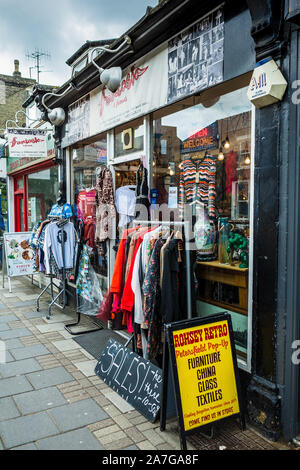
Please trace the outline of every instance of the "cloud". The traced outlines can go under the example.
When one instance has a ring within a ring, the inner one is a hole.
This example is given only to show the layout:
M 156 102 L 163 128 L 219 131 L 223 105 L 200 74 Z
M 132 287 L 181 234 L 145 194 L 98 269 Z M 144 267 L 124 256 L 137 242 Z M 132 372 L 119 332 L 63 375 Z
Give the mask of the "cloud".
M 41 59 L 41 72 L 40 82 L 55 85 L 61 85 L 70 78 L 70 68 L 64 63 L 86 40 L 98 40 L 115 38 L 120 36 L 130 28 L 145 14 L 147 6 L 155 6 L 159 0 L 130 0 L 126 2 L 122 0 L 54 0 L 50 1 L 30 0 L 23 2 L 19 0 L 1 0 L 1 9 L 0 26 L 2 46 L 0 53 L 0 73 L 10 75 L 14 72 L 14 59 L 19 59 L 22 76 L 29 77 L 29 68 L 35 65 L 34 61 L 26 59 L 26 54 L 30 54 L 37 49 L 51 55 L 50 61 L 45 55 Z M 36 70 L 31 69 L 32 78 L 36 78 Z

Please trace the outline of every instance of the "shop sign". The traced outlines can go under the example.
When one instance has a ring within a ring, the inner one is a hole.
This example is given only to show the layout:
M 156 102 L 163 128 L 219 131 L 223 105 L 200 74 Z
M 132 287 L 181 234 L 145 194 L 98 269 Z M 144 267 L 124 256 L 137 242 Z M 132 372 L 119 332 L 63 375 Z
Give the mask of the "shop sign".
M 168 102 L 172 102 L 199 91 L 207 88 L 223 81 L 224 41 L 224 15 L 223 8 L 220 7 L 203 18 L 169 41 L 168 46 Z
M 191 136 L 185 140 L 181 142 L 181 152 L 182 154 L 210 149 L 218 148 L 218 126 L 217 122 L 216 122 L 202 129 Z
M 76 142 L 83 140 L 91 135 L 90 130 L 90 95 L 86 95 L 68 107 L 68 119 L 67 123 L 65 127 L 65 135 L 62 140 L 62 147 L 66 147 Z
M 8 138 L 9 156 L 11 158 L 24 158 L 28 157 L 33 158 L 43 158 L 47 157 L 47 139 L 46 130 L 38 130 L 34 129 L 28 130 L 24 130 L 8 129 L 7 134 Z
M 43 161 L 45 157 L 42 158 L 34 156 L 23 156 L 19 158 L 10 158 L 10 155 L 8 155 L 7 164 L 7 170 L 9 173 L 29 166 L 31 162 L 33 164 L 39 163 L 42 159 Z M 46 155 L 47 159 L 53 158 L 55 155 L 55 144 L 52 133 L 48 133 L 46 140 Z
M 7 270 L 8 277 L 22 276 L 35 274 L 35 266 L 34 253 L 32 249 L 29 244 L 29 241 L 32 234 L 31 232 L 18 232 L 14 233 L 4 233 L 4 245 Z
M 193 431 L 205 425 L 211 425 L 215 422 L 234 415 L 242 416 L 239 394 L 238 371 L 232 333 L 231 319 L 229 314 L 220 314 L 213 316 L 183 321 L 167 324 L 165 329 L 168 346 L 165 345 L 165 365 L 169 362 L 166 356 L 170 357 L 177 407 L 182 446 L 186 446 L 185 434 Z M 168 366 L 163 372 L 164 382 L 168 376 Z M 166 397 L 164 396 L 162 406 L 164 410 L 166 406 Z M 166 424 L 162 422 L 162 427 Z
M 160 407 L 162 376 L 162 370 L 150 362 L 130 350 L 125 346 L 112 339 L 109 339 L 95 368 L 95 373 L 104 380 L 105 383 L 142 414 L 146 418 L 153 423 L 156 420 Z
M 263 63 L 254 69 L 248 90 L 248 98 L 258 109 L 275 103 L 283 98 L 287 85 L 287 83 L 280 70 L 276 62 L 272 59 Z
M 106 87 L 99 87 L 90 94 L 91 98 L 90 103 L 90 127 L 91 135 L 94 135 L 146 114 L 167 104 L 167 49 L 165 48 L 152 57 L 144 58 L 127 68 L 124 72 L 122 81 L 118 89 L 115 93 L 110 92 Z

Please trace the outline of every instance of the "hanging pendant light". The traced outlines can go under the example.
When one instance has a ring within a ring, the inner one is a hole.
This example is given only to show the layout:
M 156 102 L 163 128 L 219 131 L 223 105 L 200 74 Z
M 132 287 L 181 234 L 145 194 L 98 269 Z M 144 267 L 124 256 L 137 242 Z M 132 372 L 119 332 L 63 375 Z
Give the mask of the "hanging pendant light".
M 223 159 L 224 161 L 224 155 L 222 147 L 220 147 L 218 156 L 218 160 L 222 161 Z
M 230 142 L 228 137 L 227 135 L 224 143 L 224 147 L 225 149 L 229 149 L 230 147 Z
M 251 163 L 250 157 L 251 156 L 247 155 L 244 161 L 245 164 L 248 165 Z

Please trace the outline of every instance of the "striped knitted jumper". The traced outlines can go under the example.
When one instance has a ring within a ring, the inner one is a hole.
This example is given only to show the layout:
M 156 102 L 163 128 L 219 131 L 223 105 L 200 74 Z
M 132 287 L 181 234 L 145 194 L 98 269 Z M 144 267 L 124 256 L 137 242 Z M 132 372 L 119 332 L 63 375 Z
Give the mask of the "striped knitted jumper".
M 190 158 L 182 162 L 180 176 L 179 201 L 178 208 L 182 217 L 185 203 L 189 204 L 197 200 L 203 203 L 206 208 L 210 219 L 215 219 L 215 188 L 216 166 L 214 157 L 210 156 L 206 156 L 204 159 L 196 163 L 191 160 Z

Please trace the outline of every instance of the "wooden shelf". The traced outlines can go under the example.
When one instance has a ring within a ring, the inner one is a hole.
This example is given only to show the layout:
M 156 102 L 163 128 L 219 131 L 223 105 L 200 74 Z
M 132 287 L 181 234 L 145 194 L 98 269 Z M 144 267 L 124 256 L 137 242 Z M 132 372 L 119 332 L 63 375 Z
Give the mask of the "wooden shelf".
M 213 261 L 209 262 L 197 262 L 197 278 L 211 282 L 216 282 L 227 285 L 233 286 L 238 288 L 239 304 L 230 304 L 225 302 L 212 299 L 208 296 L 199 298 L 199 300 L 227 309 L 246 315 L 248 314 L 248 268 L 241 269 L 236 265 L 222 264 L 217 261 Z

